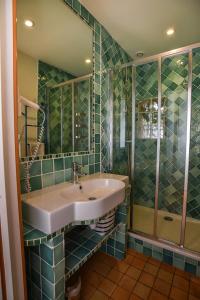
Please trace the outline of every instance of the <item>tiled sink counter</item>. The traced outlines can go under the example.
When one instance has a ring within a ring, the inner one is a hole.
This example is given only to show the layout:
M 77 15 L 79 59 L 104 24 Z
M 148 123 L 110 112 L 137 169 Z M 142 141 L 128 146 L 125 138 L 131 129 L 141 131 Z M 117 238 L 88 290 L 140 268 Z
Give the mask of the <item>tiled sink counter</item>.
M 119 175 L 111 174 L 98 173 L 92 175 L 84 176 L 83 180 L 91 178 L 109 178 L 118 179 L 124 181 L 126 186 L 126 195 L 125 200 L 116 210 L 116 225 L 109 233 L 104 236 L 100 236 L 94 231 L 90 229 L 87 225 L 95 223 L 101 219 L 77 222 L 69 224 L 55 233 L 48 235 L 24 223 L 24 239 L 26 256 L 27 278 L 28 283 L 29 299 L 65 299 L 65 281 L 73 274 L 99 249 L 122 260 L 125 257 L 127 244 L 127 224 L 129 203 L 130 187 L 128 183 L 128 177 Z

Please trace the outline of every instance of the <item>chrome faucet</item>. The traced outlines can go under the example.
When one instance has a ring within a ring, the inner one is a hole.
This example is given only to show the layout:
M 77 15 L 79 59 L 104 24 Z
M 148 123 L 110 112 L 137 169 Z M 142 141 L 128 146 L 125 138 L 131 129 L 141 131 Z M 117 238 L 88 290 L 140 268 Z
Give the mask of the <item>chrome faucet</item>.
M 81 176 L 86 175 L 81 172 L 82 165 L 76 162 L 72 162 L 72 182 L 75 184 L 79 184 L 79 176 Z

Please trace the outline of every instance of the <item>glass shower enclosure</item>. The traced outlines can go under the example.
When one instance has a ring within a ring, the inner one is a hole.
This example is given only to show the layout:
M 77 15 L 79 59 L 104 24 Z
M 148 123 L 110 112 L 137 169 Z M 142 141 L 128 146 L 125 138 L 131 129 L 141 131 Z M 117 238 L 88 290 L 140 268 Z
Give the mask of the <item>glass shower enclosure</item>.
M 199 240 L 200 232 L 200 48 L 200 44 L 160 54 L 153 57 L 142 59 L 133 64 L 126 65 L 119 70 L 113 70 L 110 76 L 113 104 L 113 126 L 115 126 L 115 114 L 121 116 L 124 110 L 120 105 L 123 101 L 123 94 L 115 90 L 115 78 L 132 67 L 131 89 L 127 90 L 129 94 L 125 97 L 129 102 L 132 97 L 132 134 L 131 157 L 131 172 L 129 172 L 132 182 L 131 231 L 155 239 L 194 251 L 200 252 L 200 244 Z M 113 152 L 110 159 L 113 165 L 113 170 L 117 170 L 120 162 L 115 160 L 115 145 L 118 144 L 118 151 L 121 151 L 121 144 L 116 140 L 120 138 L 120 122 L 116 122 L 119 127 L 117 133 L 113 128 Z M 120 81 L 122 85 L 119 91 L 123 91 L 123 77 Z M 123 149 L 128 149 L 127 138 Z M 125 117 L 128 123 L 128 113 Z M 118 101 L 115 109 L 116 97 Z M 126 136 L 131 133 L 126 132 Z
M 70 152 L 89 151 L 91 146 L 90 135 L 92 124 L 91 106 L 92 104 L 92 95 L 91 91 L 92 79 L 92 75 L 87 75 L 82 77 L 76 78 L 47 88 L 46 95 L 47 127 L 45 146 L 46 153 L 63 153 Z

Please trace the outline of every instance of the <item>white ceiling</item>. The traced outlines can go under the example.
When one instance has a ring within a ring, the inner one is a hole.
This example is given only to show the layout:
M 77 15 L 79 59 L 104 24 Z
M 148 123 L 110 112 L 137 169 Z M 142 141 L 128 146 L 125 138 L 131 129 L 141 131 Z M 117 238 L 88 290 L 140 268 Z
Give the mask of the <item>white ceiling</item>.
M 18 49 L 27 54 L 35 58 L 62 69 L 76 76 L 80 76 L 86 74 L 91 73 L 92 69 L 92 64 L 89 65 L 85 64 L 85 58 L 92 58 L 92 30 L 69 8 L 64 4 L 63 0 L 17 0 L 17 37 Z M 31 29 L 26 28 L 23 23 L 27 17 L 35 21 L 35 27 Z
M 97 19 L 129 54 L 130 56 L 134 58 L 137 51 L 144 51 L 146 57 L 147 56 L 181 47 L 197 42 L 200 42 L 200 0 L 81 0 L 81 2 Z M 176 32 L 174 36 L 170 38 L 166 36 L 165 31 L 172 26 L 174 27 Z

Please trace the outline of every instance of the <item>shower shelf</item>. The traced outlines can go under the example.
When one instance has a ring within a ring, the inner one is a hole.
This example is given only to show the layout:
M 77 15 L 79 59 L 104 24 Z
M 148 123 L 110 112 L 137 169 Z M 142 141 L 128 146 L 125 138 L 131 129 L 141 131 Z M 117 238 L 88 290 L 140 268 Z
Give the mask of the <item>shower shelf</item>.
M 65 273 L 66 271 L 65 279 L 68 280 L 86 261 L 101 248 L 102 244 L 108 240 L 112 234 L 116 232 L 120 225 L 119 223 L 108 233 L 106 235 L 102 236 L 97 233 L 88 226 L 77 226 L 65 235 L 65 248 L 66 266 Z

